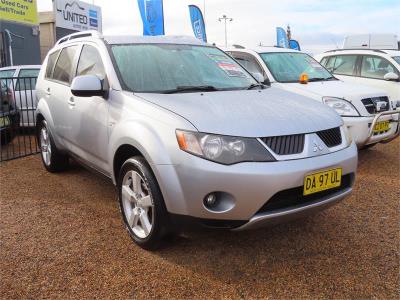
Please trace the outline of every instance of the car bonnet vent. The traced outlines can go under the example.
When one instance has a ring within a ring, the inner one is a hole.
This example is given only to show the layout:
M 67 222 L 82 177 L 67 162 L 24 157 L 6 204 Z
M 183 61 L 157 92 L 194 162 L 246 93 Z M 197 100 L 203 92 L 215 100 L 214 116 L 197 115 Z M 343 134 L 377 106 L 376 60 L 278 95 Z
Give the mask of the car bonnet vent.
M 331 129 L 320 131 L 316 133 L 319 137 L 329 148 L 337 146 L 341 144 L 342 142 L 342 138 L 340 130 L 340 127 L 336 127 Z
M 304 148 L 304 142 L 305 134 L 298 134 L 296 135 L 279 136 L 271 137 L 265 137 L 260 139 L 274 152 L 279 155 L 288 155 L 302 153 Z

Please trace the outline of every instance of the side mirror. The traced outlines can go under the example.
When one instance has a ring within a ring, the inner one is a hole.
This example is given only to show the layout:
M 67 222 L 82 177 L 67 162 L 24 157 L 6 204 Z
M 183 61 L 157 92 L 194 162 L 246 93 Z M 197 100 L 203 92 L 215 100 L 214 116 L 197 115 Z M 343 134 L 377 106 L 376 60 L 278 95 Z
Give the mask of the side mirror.
M 390 72 L 384 75 L 384 80 L 391 81 L 397 81 L 399 80 L 399 76 L 395 73 L 394 72 Z
M 103 89 L 103 85 L 102 82 L 97 76 L 91 75 L 81 75 L 83 76 L 78 76 L 73 79 L 71 86 L 71 91 L 74 96 L 81 97 L 88 97 L 97 96 L 104 97 L 106 93 L 107 92 Z

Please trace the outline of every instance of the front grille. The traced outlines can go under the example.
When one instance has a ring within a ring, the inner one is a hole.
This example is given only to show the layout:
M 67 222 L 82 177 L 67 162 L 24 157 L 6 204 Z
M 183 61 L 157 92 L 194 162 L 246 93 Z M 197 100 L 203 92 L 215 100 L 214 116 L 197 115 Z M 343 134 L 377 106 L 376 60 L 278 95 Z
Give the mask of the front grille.
M 300 207 L 305 205 L 310 204 L 315 201 L 320 201 L 352 186 L 352 183 L 354 179 L 354 174 L 353 173 L 342 176 L 341 186 L 339 187 L 324 191 L 305 196 L 303 194 L 303 186 L 290 189 L 278 192 L 272 197 L 261 207 L 257 213 L 262 213 L 269 212 L 277 210 Z
M 265 137 L 261 139 L 272 151 L 279 155 L 284 155 L 297 154 L 303 152 L 304 144 L 304 140 L 305 134 L 298 134 L 296 135 L 279 136 L 271 137 Z
M 375 114 L 379 112 L 388 111 L 390 108 L 388 97 L 384 96 L 383 97 L 379 97 L 367 98 L 361 100 L 365 107 L 369 114 Z M 382 106 L 378 109 L 377 105 L 379 102 L 383 102 L 387 104 L 384 107 Z
M 331 129 L 320 131 L 316 133 L 319 137 L 329 148 L 340 145 L 342 143 L 342 139 L 340 129 L 340 127 L 336 127 Z

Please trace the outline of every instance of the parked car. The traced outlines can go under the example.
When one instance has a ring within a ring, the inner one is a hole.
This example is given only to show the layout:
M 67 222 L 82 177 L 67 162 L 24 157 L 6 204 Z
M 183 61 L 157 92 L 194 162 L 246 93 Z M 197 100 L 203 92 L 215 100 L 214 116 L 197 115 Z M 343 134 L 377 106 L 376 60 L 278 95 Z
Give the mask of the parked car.
M 389 142 L 399 135 L 399 113 L 393 110 L 387 94 L 381 90 L 343 82 L 335 77 L 308 54 L 294 50 L 272 47 L 261 47 L 253 49 L 235 48 L 226 50 L 230 55 L 261 80 L 276 87 L 312 98 L 333 108 L 341 115 L 353 138 L 359 148 L 369 147 L 380 142 Z
M 34 127 L 36 105 L 35 98 L 36 100 L 35 91 L 36 81 L 41 65 L 21 65 L 19 66 L 15 66 L 0 68 L 0 78 L 3 82 L 7 81 L 7 84 L 13 94 L 17 108 L 20 112 L 20 126 L 27 127 Z
M 147 249 L 154 249 L 167 233 L 182 229 L 186 222 L 206 227 L 242 230 L 261 226 L 316 212 L 338 202 L 351 192 L 357 165 L 357 149 L 339 115 L 329 107 L 304 97 L 259 84 L 247 71 L 221 50 L 193 38 L 179 37 L 103 37 L 94 31 L 70 35 L 58 42 L 48 55 L 39 74 L 37 86 L 37 131 L 44 167 L 52 173 L 67 168 L 69 155 L 109 177 L 117 187 L 122 216 L 130 235 L 137 244 Z
M 12 141 L 12 140 L 16 134 L 19 123 L 19 113 L 15 107 L 15 103 L 13 98 L 13 94 L 3 81 L 0 80 L 0 142 L 1 146 L 5 145 Z
M 337 77 L 342 80 L 351 84 L 358 83 L 382 89 L 388 94 L 394 108 L 400 109 L 400 51 L 392 50 L 377 50 L 359 49 L 357 50 L 333 50 L 316 56 L 317 60 Z

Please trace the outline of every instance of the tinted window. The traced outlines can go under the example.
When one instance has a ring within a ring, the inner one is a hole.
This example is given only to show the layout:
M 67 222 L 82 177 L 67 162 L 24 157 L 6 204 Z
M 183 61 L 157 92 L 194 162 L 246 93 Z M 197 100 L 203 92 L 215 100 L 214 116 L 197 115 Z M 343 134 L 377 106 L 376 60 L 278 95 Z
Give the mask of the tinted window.
M 18 77 L 24 79 L 18 79 L 16 87 L 16 91 L 29 90 L 33 90 L 35 89 L 36 81 L 38 74 L 40 70 L 38 69 L 21 69 Z
M 361 77 L 374 78 L 379 79 L 383 79 L 386 74 L 390 72 L 392 72 L 396 73 L 396 69 L 395 68 L 389 61 L 384 58 L 375 56 L 363 56 L 361 70 Z
M 320 63 L 326 67 L 326 69 L 327 69 L 332 72 L 334 70 L 334 66 L 336 58 L 336 56 L 332 56 L 330 57 L 325 58 L 323 59 L 325 60 Z
M 331 71 L 335 73 L 336 74 L 349 75 L 353 75 L 353 73 L 355 66 L 357 58 L 357 55 L 339 55 L 341 56 L 336 56 L 336 59 L 332 68 Z M 330 60 L 329 63 L 330 65 Z
M 52 78 L 61 82 L 67 83 L 71 83 L 72 80 L 74 76 L 73 77 L 74 67 L 74 60 L 77 48 L 77 46 L 73 46 L 65 48 L 64 48 L 60 54 L 60 55 L 55 66 Z
M 77 71 L 77 75 L 96 75 L 101 79 L 105 79 L 105 72 L 103 63 L 100 55 L 96 48 L 92 46 L 85 45 L 82 50 L 78 65 Z
M 215 47 L 169 44 L 131 44 L 127 45 L 112 45 L 112 52 L 115 59 L 116 65 L 126 89 L 138 92 L 156 92 L 160 93 L 178 89 L 179 87 L 208 86 L 212 86 L 218 89 L 230 90 L 237 89 L 244 89 L 256 82 L 240 65 L 225 53 Z
M 59 53 L 59 51 L 57 51 L 49 55 L 48 61 L 47 64 L 45 77 L 47 78 L 51 78 L 55 62 L 56 62 L 57 57 Z
M 395 56 L 393 57 L 392 57 L 396 62 L 400 64 L 400 56 Z

